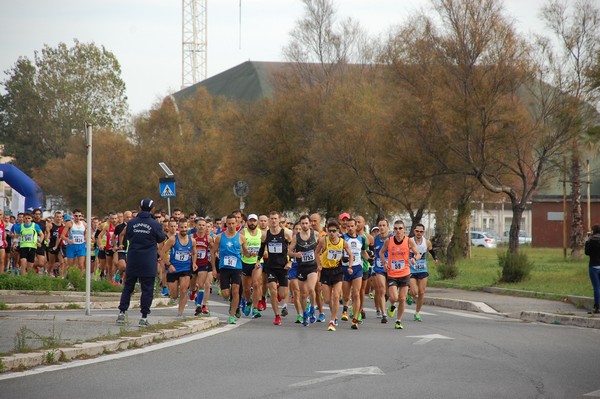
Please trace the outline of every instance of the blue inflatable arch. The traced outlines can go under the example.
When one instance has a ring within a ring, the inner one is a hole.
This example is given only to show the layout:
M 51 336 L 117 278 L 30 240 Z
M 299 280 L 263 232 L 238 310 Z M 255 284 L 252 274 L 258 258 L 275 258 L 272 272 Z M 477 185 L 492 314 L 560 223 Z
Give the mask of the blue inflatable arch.
M 0 164 L 0 180 L 4 181 L 16 191 L 25 197 L 25 209 L 42 208 L 44 195 L 40 187 L 29 176 L 13 165 L 9 164 Z

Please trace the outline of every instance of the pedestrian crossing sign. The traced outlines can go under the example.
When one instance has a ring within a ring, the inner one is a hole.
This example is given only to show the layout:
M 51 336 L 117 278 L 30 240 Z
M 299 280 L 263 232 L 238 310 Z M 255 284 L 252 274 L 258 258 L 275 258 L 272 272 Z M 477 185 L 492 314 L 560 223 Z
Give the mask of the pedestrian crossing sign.
M 159 182 L 160 197 L 164 198 L 171 198 L 176 197 L 175 180 L 174 178 L 161 178 Z

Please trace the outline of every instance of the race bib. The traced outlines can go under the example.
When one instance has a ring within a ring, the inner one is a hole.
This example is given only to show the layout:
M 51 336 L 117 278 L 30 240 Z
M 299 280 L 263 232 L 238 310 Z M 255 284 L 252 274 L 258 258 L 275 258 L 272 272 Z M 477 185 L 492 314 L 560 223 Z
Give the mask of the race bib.
M 314 261 L 315 259 L 315 254 L 314 250 L 309 250 L 311 251 L 303 252 L 302 253 L 301 261 L 305 263 Z
M 414 265 L 413 264 L 413 269 L 417 271 L 422 271 L 426 269 L 426 264 L 424 261 L 420 260 Z
M 73 237 L 73 243 L 76 244 L 80 244 L 84 243 L 84 237 L 82 236 L 77 235 Z
M 329 249 L 327 253 L 327 259 L 332 260 L 338 261 L 341 260 L 343 251 L 341 250 L 337 250 Z
M 21 241 L 25 243 L 29 242 L 33 242 L 34 240 L 34 235 L 32 234 L 23 234 L 25 235 L 21 235 Z
M 234 256 L 225 256 L 223 260 L 223 262 L 224 266 L 233 267 L 233 268 L 236 267 L 238 259 Z
M 185 261 L 189 261 L 190 259 L 190 253 L 187 251 L 176 251 L 174 255 L 174 258 L 178 261 L 184 262 Z
M 206 250 L 204 249 L 200 250 L 198 250 L 197 253 L 197 258 L 200 259 L 205 259 L 206 255 Z
M 274 254 L 279 254 L 283 253 L 283 244 L 279 242 L 273 242 L 268 244 L 268 252 Z
M 394 270 L 400 270 L 404 269 L 405 265 L 405 264 L 404 260 L 392 260 L 391 264 L 391 268 Z

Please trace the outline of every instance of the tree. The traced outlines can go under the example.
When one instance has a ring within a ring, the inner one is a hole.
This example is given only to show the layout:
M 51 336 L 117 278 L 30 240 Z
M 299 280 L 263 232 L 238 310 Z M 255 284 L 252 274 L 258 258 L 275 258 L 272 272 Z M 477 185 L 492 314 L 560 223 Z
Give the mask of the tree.
M 120 66 L 114 54 L 102 47 L 98 47 L 93 43 L 81 43 L 75 39 L 74 47 L 69 47 L 61 42 L 55 49 L 47 45 L 40 52 L 36 52 L 33 61 L 25 57 L 19 58 L 15 65 L 5 73 L 9 76 L 2 84 L 6 93 L 0 99 L 0 141 L 6 145 L 4 154 L 15 157 L 14 164 L 27 173 L 42 166 L 50 159 L 64 157 L 70 137 L 74 135 L 82 136 L 84 120 L 95 126 L 115 130 L 124 129 L 128 122 L 128 107 L 125 94 L 125 85 L 120 76 L 121 72 Z
M 561 118 L 573 131 L 573 138 L 570 144 L 570 163 L 569 178 L 571 186 L 572 215 L 570 248 L 572 256 L 577 258 L 583 256 L 584 240 L 583 221 L 581 205 L 581 181 L 582 163 L 580 146 L 586 135 L 597 122 L 597 112 L 595 108 L 600 97 L 600 88 L 594 78 L 594 71 L 599 69 L 600 35 L 600 8 L 590 0 L 578 0 L 570 2 L 555 0 L 551 0 L 541 9 L 541 17 L 557 40 L 558 54 L 550 51 L 547 61 L 551 74 L 549 83 L 558 88 L 566 95 L 571 97 L 570 106 L 561 110 Z

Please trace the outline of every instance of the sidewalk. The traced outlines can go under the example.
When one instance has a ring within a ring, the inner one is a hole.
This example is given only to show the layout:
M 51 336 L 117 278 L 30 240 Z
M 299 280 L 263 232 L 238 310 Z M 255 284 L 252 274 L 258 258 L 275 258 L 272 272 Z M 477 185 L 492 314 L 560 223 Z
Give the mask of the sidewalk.
M 201 318 L 177 318 L 172 308 L 164 308 L 168 300 L 161 297 L 154 299 L 150 319 L 151 323 L 165 325 L 141 330 L 137 325 L 139 318 L 139 293 L 133 296 L 128 314 L 129 319 L 126 325 L 120 326 L 115 323 L 120 293 L 101 293 L 91 296 L 91 315 L 85 315 L 85 292 L 54 292 L 46 293 L 19 291 L 0 291 L 0 302 L 5 310 L 0 310 L 0 352 L 5 354 L 29 347 L 33 352 L 0 357 L 0 369 L 4 371 L 23 369 L 57 361 L 61 361 L 143 346 L 157 341 L 181 336 L 217 326 L 219 322 L 217 317 Z M 591 298 L 573 298 L 569 301 L 557 301 L 502 294 L 497 292 L 511 293 L 509 290 L 489 289 L 495 292 L 467 291 L 449 288 L 427 287 L 426 305 L 499 315 L 525 321 L 578 326 L 592 328 L 600 328 L 600 315 L 588 315 L 582 304 L 588 304 Z M 74 309 L 58 312 L 53 309 Z M 39 349 L 45 346 L 57 349 Z

